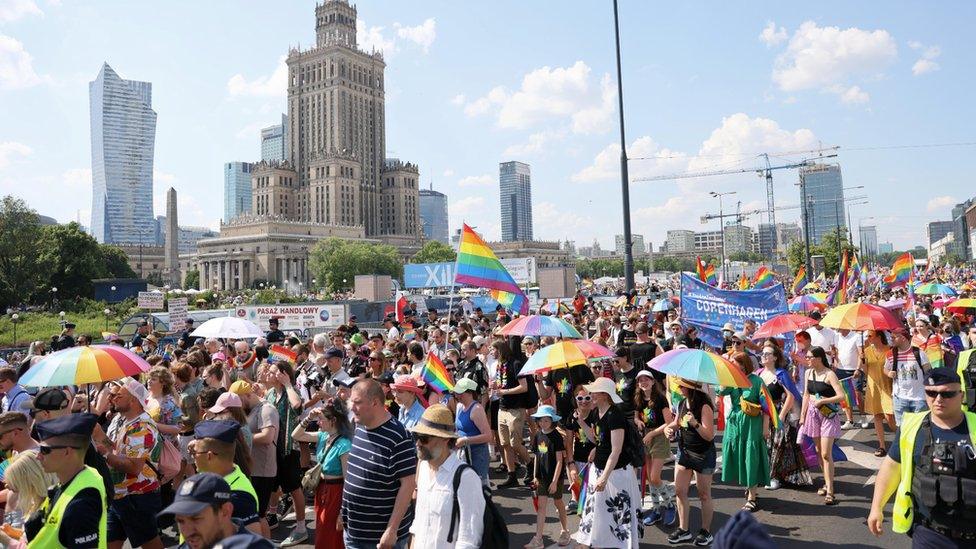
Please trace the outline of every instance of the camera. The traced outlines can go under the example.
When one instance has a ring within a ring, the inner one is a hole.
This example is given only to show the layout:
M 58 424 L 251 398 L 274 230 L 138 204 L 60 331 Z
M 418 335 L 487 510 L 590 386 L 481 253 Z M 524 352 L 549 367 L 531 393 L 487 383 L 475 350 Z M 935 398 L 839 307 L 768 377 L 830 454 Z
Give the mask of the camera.
M 956 449 L 958 445 L 955 443 L 935 443 L 932 448 L 932 472 L 936 474 L 941 474 L 950 475 L 956 473 Z

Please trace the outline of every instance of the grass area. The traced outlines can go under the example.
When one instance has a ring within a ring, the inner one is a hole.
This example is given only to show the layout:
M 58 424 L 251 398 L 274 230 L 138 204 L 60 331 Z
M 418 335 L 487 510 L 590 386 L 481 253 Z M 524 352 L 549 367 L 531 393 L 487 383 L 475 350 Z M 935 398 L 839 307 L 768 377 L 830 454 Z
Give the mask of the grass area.
M 31 341 L 40 340 L 49 341 L 52 335 L 61 335 L 60 317 L 56 314 L 48 313 L 27 312 L 20 313 L 16 328 L 16 341 L 14 341 L 14 327 L 9 315 L 0 316 L 0 347 L 27 347 Z M 83 334 L 92 335 L 95 340 L 99 340 L 106 326 L 104 314 L 76 313 L 66 314 L 65 319 L 76 324 L 75 336 Z M 109 331 L 117 329 L 119 321 L 118 317 L 109 318 Z

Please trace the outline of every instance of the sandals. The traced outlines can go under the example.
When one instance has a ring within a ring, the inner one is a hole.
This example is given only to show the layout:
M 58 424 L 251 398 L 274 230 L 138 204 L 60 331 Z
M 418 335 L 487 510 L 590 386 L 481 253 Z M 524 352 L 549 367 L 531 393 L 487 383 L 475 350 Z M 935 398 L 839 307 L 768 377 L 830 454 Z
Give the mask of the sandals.
M 817 492 L 818 495 L 822 496 L 826 496 L 827 494 L 827 490 L 825 486 L 823 487 L 821 487 Z
M 875 458 L 876 457 L 883 457 L 887 454 L 887 450 L 883 448 L 878 448 L 874 453 Z
M 824 497 L 824 504 L 830 506 L 834 505 L 837 503 L 833 493 L 827 493 Z
M 757 500 L 753 499 L 754 500 L 747 500 L 746 504 L 742 508 L 742 510 L 753 512 L 757 512 L 758 508 Z

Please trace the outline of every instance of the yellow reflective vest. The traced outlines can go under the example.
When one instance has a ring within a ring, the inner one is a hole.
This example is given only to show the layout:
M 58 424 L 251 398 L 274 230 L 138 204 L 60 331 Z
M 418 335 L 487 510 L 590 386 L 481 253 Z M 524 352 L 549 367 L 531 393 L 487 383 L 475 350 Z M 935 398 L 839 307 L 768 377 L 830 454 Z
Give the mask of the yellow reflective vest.
M 85 466 L 66 487 L 62 487 L 61 493 L 51 509 L 50 499 L 45 499 L 41 509 L 45 516 L 44 524 L 34 539 L 28 543 L 28 548 L 59 549 L 64 547 L 59 540 L 58 534 L 64 513 L 68 505 L 79 492 L 88 488 L 96 489 L 99 494 L 102 508 L 102 512 L 99 521 L 97 547 L 101 549 L 107 549 L 107 509 L 105 489 L 101 475 L 94 468 Z
M 965 395 L 966 393 L 966 378 L 964 374 L 969 362 L 972 353 L 976 352 L 976 349 L 968 349 L 959 354 L 957 365 L 957 373 L 961 380 L 961 389 L 963 393 L 963 399 L 962 406 L 965 411 L 967 408 L 967 404 Z

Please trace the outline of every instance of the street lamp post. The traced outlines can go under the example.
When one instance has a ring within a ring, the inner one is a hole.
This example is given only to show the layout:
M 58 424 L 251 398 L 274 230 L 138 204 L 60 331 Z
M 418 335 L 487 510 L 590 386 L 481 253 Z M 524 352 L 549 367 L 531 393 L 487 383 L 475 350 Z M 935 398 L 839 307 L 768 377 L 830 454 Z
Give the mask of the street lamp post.
M 618 96 L 618 106 L 621 155 L 620 159 L 621 165 L 621 181 L 623 216 L 624 245 L 624 266 L 625 288 L 628 293 L 634 291 L 634 273 L 630 209 L 628 163 L 626 148 L 623 101 L 622 77 L 618 9 L 618 1 L 614 0 L 613 4 Z
M 711 191 L 710 195 L 719 199 L 720 205 L 719 219 L 720 221 L 721 255 L 723 278 L 724 281 L 728 281 L 728 270 L 726 262 L 726 250 L 724 226 L 725 228 L 724 218 L 723 203 L 722 196 L 738 194 L 734 191 L 731 191 L 722 193 Z
M 109 318 L 111 314 L 112 311 L 110 309 L 106 308 L 103 312 L 105 315 L 105 330 L 107 333 L 108 329 L 109 323 Z
M 19 320 L 19 316 L 16 312 L 11 315 L 11 321 L 13 325 L 13 341 L 12 346 L 16 347 L 17 341 L 17 324 Z
M 57 293 L 58 289 L 57 287 L 53 287 L 51 288 L 52 298 L 52 310 L 57 307 Z

